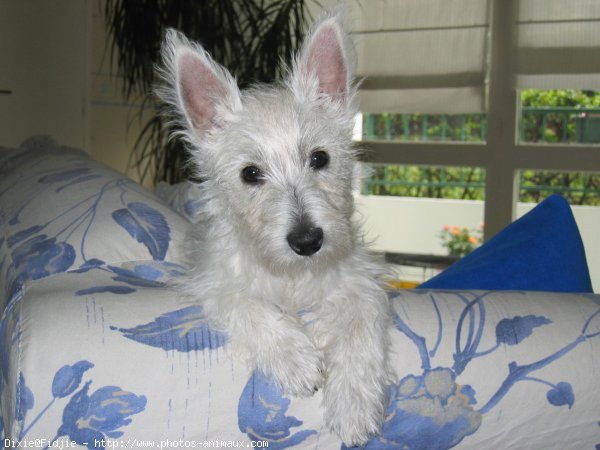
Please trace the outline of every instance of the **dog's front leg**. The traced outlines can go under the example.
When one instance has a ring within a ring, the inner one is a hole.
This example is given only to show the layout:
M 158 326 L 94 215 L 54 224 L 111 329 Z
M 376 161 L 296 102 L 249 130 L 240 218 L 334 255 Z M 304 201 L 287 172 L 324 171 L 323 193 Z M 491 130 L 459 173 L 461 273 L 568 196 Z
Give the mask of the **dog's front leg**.
M 391 379 L 388 363 L 389 331 L 390 318 L 387 295 L 372 279 L 358 277 L 336 293 L 324 305 L 324 312 L 319 324 L 320 341 L 324 344 L 325 360 L 327 369 L 323 397 L 326 424 L 338 435 L 347 446 L 362 445 L 381 430 L 385 410 L 387 403 L 387 387 Z
M 251 369 L 257 370 L 270 377 L 288 394 L 295 396 L 310 396 L 321 386 L 324 371 L 322 354 L 304 331 L 300 322 L 271 304 L 245 299 L 229 311 L 229 332 L 233 346 L 247 361 Z

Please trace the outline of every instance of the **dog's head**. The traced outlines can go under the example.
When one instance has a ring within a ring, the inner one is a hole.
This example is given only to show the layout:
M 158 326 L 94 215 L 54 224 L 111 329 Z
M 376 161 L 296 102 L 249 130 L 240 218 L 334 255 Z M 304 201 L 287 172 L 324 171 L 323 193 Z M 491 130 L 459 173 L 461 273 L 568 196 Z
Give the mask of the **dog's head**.
M 356 174 L 355 151 L 351 140 L 355 113 L 355 87 L 352 82 L 353 64 L 352 50 L 338 14 L 325 16 L 312 27 L 284 82 L 241 91 L 228 71 L 213 61 L 204 49 L 173 30 L 169 31 L 163 48 L 165 88 L 159 93 L 173 108 L 183 128 L 182 136 L 188 141 L 194 166 L 219 205 L 219 214 L 225 215 L 241 239 L 242 250 L 256 255 L 258 260 L 274 270 L 302 267 L 319 268 L 347 256 L 355 244 L 355 232 L 351 219 L 353 212 L 352 190 Z

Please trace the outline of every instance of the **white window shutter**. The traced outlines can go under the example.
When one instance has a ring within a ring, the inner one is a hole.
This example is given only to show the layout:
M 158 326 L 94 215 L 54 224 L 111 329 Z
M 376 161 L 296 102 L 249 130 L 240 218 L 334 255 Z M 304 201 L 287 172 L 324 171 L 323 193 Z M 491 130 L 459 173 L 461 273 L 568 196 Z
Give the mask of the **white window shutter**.
M 518 88 L 556 89 L 581 89 L 600 90 L 600 0 L 520 0 L 518 9 L 517 26 L 517 44 L 516 67 Z

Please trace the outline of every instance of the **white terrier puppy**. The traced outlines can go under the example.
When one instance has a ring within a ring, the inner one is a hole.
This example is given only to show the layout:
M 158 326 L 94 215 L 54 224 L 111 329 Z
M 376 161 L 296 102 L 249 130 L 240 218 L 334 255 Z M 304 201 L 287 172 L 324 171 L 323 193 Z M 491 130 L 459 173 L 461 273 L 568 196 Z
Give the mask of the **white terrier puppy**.
M 378 277 L 384 272 L 363 247 L 362 236 L 352 217 L 354 212 L 352 189 L 356 184 L 356 152 L 351 139 L 356 110 L 352 50 L 338 14 L 325 16 L 314 25 L 283 83 L 240 91 L 229 72 L 214 62 L 203 48 L 170 29 L 163 47 L 165 87 L 159 93 L 173 108 L 191 152 L 192 161 L 204 185 L 205 215 L 190 240 L 193 269 L 179 286 L 184 295 L 200 302 L 213 325 L 229 332 L 231 345 L 245 357 L 252 368 L 270 377 L 288 394 L 307 397 L 322 387 L 326 424 L 349 446 L 365 444 L 373 434 L 379 433 L 387 403 L 386 390 L 391 379 L 387 365 L 390 316 L 387 296 Z

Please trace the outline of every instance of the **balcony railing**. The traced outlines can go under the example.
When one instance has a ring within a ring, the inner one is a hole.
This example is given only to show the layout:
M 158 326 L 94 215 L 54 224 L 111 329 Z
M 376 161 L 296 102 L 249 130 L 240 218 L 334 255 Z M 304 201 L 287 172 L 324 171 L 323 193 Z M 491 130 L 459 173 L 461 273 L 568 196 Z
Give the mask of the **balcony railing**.
M 452 141 L 463 142 L 484 141 L 486 133 L 486 114 L 433 115 L 423 114 L 396 114 L 384 113 L 382 114 L 365 114 L 363 124 L 363 140 L 429 141 Z
M 363 193 L 368 194 L 444 198 L 483 199 L 485 178 L 485 171 L 481 168 L 416 168 L 408 166 L 381 166 L 373 168 L 363 183 Z M 365 114 L 363 118 L 363 140 L 463 142 L 485 142 L 487 122 L 485 114 L 434 115 L 423 114 Z M 600 108 L 526 107 L 521 109 L 519 128 L 521 143 L 560 143 L 564 144 L 591 143 L 600 143 Z M 553 193 L 563 194 L 574 204 L 600 205 L 600 174 L 582 173 L 547 172 L 529 170 L 520 172 L 520 192 L 522 201 L 537 201 Z
M 384 113 L 380 114 L 365 114 L 363 125 L 363 140 L 427 141 L 451 141 L 462 142 L 485 141 L 487 125 L 486 114 L 431 115 L 427 114 L 401 114 Z M 519 126 L 521 142 L 536 143 L 600 143 L 600 108 L 544 107 L 523 107 Z

